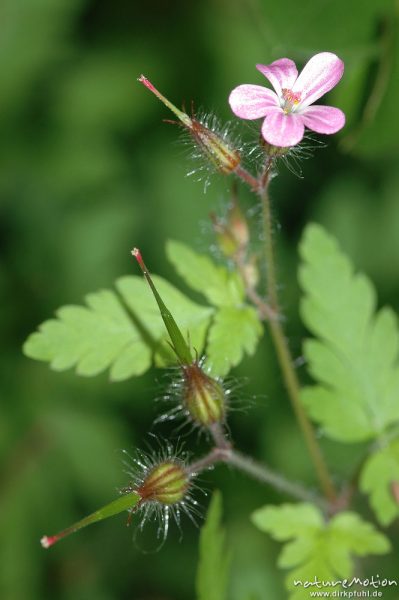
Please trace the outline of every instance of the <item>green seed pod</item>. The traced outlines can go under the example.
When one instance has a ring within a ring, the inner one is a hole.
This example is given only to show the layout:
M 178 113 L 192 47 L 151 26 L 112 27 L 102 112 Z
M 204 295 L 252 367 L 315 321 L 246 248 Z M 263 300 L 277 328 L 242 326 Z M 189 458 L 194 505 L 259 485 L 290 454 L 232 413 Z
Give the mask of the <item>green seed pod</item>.
M 204 426 L 209 426 L 214 423 L 224 421 L 226 409 L 226 396 L 222 385 L 215 379 L 206 374 L 200 366 L 196 362 L 183 368 L 183 398 L 184 404 L 192 420 L 198 424 Z
M 206 125 L 206 123 L 202 122 L 180 110 L 175 106 L 154 87 L 154 85 L 143 75 L 137 80 L 153 93 L 166 106 L 176 115 L 180 123 L 189 133 L 202 154 L 216 170 L 224 174 L 230 174 L 239 166 L 241 159 L 238 149 L 234 148 L 223 133 Z
M 171 460 L 166 460 L 153 467 L 146 476 L 143 482 L 137 491 L 143 501 L 156 501 L 164 505 L 172 505 L 181 502 L 185 496 L 189 486 L 189 478 L 185 470 L 182 465 Z

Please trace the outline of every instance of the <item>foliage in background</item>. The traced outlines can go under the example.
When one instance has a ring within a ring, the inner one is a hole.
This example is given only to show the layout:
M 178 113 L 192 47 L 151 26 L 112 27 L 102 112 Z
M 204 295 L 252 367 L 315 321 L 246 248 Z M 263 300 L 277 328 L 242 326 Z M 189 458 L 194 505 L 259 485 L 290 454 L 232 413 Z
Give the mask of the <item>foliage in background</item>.
M 287 55 L 302 61 L 322 47 L 340 53 L 347 65 L 345 82 L 334 93 L 334 102 L 351 115 L 338 149 L 322 150 L 303 167 L 304 181 L 284 171 L 272 188 L 283 256 L 279 271 L 292 344 L 299 354 L 302 334 L 296 311 L 299 296 L 295 282 L 296 244 L 303 223 L 310 218 L 323 222 L 382 291 L 381 301 L 397 307 L 399 296 L 397 273 L 399 207 L 397 169 L 398 120 L 396 114 L 398 52 L 396 3 L 356 0 L 349 11 L 344 0 L 320 2 L 316 11 L 314 1 L 280 3 L 211 1 L 172 6 L 155 0 L 139 7 L 133 3 L 22 1 L 3 3 L 4 27 L 0 50 L 3 80 L 0 117 L 2 169 L 0 175 L 2 252 L 0 262 L 2 349 L 4 361 L 0 447 L 4 464 L 1 497 L 1 596 L 10 600 L 77 599 L 150 598 L 160 594 L 177 600 L 192 597 L 198 532 L 187 530 L 181 546 L 173 539 L 168 542 L 168 552 L 142 557 L 123 525 L 105 524 L 60 548 L 51 558 L 44 556 L 37 540 L 50 523 L 57 528 L 112 498 L 115 487 L 124 483 L 117 448 L 132 448 L 154 418 L 152 377 L 110 386 L 105 377 L 87 380 L 55 375 L 20 356 L 20 346 L 27 334 L 64 302 L 76 305 L 89 291 L 109 287 L 116 278 L 132 269 L 129 251 L 133 244 L 141 245 L 154 269 L 179 284 L 164 259 L 164 241 L 170 236 L 195 245 L 201 254 L 206 248 L 197 243 L 209 210 L 226 196 L 225 186 L 215 181 L 204 196 L 202 185 L 183 178 L 188 159 L 171 146 L 175 133 L 160 125 L 161 112 L 133 82 L 140 72 L 149 72 L 176 98 L 214 107 L 227 117 L 226 97 L 234 85 L 255 76 L 254 64 Z M 246 387 L 247 396 L 256 398 L 254 409 L 233 416 L 232 426 L 241 443 L 262 458 L 275 457 L 276 464 L 293 469 L 297 478 L 309 478 L 304 452 L 290 428 L 291 420 L 266 338 L 255 358 L 244 366 L 253 379 Z M 276 498 L 255 484 L 225 474 L 223 484 L 227 519 L 235 536 L 234 549 L 243 538 L 251 560 L 242 576 L 247 597 L 285 599 L 277 574 L 264 562 L 275 563 L 275 546 L 246 525 L 248 511 Z M 397 514 L 387 491 L 387 472 L 397 473 L 397 448 L 393 444 L 373 455 L 361 479 L 385 525 Z M 339 475 L 352 467 L 345 450 L 331 444 L 329 458 Z M 380 569 L 393 571 L 397 554 Z M 190 56 L 190 69 L 182 66 L 181 55 Z M 232 589 L 232 598 L 242 600 L 238 587 Z
M 128 276 L 118 280 L 116 284 L 119 296 L 107 290 L 87 296 L 88 308 L 73 306 L 60 308 L 57 312 L 58 320 L 47 321 L 40 326 L 40 331 L 31 335 L 24 346 L 25 354 L 32 358 L 49 361 L 53 370 L 64 370 L 77 364 L 77 373 L 81 375 L 95 375 L 111 365 L 110 380 L 116 381 L 144 373 L 151 365 L 151 350 L 155 355 L 156 364 L 175 364 L 175 357 L 167 345 L 168 337 L 156 303 L 145 281 L 140 276 Z M 208 257 L 199 255 L 183 244 L 169 241 L 167 254 L 188 285 L 205 296 L 214 308 L 201 306 L 191 301 L 164 279 L 155 276 L 154 282 L 166 305 L 173 307 L 173 312 L 177 315 L 180 329 L 186 333 L 199 356 L 205 351 L 210 368 L 215 375 L 225 375 L 242 360 L 245 351 L 253 355 L 262 330 L 255 309 L 245 303 L 244 286 L 237 274 L 213 263 Z M 132 319 L 127 315 L 124 305 L 130 309 Z M 233 326 L 235 333 L 233 340 L 231 334 Z
M 295 505 L 285 504 L 277 507 L 269 505 L 255 511 L 252 516 L 252 520 L 259 529 L 269 534 L 275 539 L 286 543 L 278 557 L 278 566 L 283 569 L 291 569 L 286 581 L 290 600 L 303 600 L 309 597 L 309 587 L 304 586 L 305 582 L 314 582 L 316 576 L 318 581 L 334 582 L 346 580 L 350 581 L 355 575 L 355 557 L 371 554 L 387 554 L 392 547 L 386 536 L 376 530 L 373 525 L 363 520 L 358 514 L 350 512 L 341 512 L 326 523 L 321 512 L 313 504 L 299 504 Z M 334 589 L 343 591 L 345 588 L 337 584 Z
M 231 554 L 226 543 L 224 530 L 221 525 L 222 509 L 222 501 L 220 492 L 216 491 L 213 495 L 208 510 L 206 520 L 201 530 L 200 539 L 200 554 L 197 573 L 196 584 L 197 596 L 198 600 L 225 600 L 227 596 L 228 579 Z

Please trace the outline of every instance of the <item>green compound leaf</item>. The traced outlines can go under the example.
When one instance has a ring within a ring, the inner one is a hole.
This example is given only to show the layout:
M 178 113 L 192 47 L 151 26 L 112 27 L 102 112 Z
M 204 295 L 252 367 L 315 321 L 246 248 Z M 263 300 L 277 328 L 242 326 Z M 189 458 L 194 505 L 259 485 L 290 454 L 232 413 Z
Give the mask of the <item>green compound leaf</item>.
M 262 531 L 270 534 L 272 538 L 286 543 L 278 559 L 278 566 L 285 569 L 292 569 L 286 580 L 286 586 L 290 593 L 289 600 L 303 600 L 309 597 L 309 591 L 313 589 L 331 589 L 332 582 L 348 579 L 354 576 L 353 557 L 371 554 L 387 554 L 390 549 L 390 542 L 384 535 L 376 530 L 373 525 L 363 520 L 354 512 L 342 512 L 326 523 L 321 512 L 314 505 L 308 504 L 291 505 L 286 504 L 278 507 L 266 506 L 254 512 L 252 516 L 253 523 Z M 319 588 L 316 585 L 305 587 L 305 582 L 314 582 L 319 581 Z M 323 581 L 331 585 L 323 585 Z M 334 589 L 342 589 L 337 585 Z
M 170 340 L 155 299 L 145 279 L 140 275 L 120 277 L 115 284 L 119 295 L 107 290 L 87 295 L 86 306 L 68 306 L 60 308 L 56 314 L 57 318 L 45 322 L 25 341 L 24 352 L 29 357 L 49 362 L 52 369 L 61 371 L 75 366 L 77 374 L 89 376 L 95 375 L 109 368 L 111 380 L 123 380 L 143 373 L 150 367 L 152 360 L 160 367 L 176 364 L 177 358 L 170 345 Z M 199 356 L 205 351 L 208 358 L 208 364 L 214 375 L 223 376 L 241 361 L 245 353 L 252 355 L 263 330 L 255 310 L 243 302 L 244 297 L 242 282 L 236 274 L 216 265 L 207 257 L 198 255 L 179 242 L 169 242 L 168 253 L 180 272 L 193 288 L 204 293 L 214 306 L 202 306 L 189 299 L 172 285 L 156 275 L 152 278 L 162 300 L 173 316 L 179 328 L 195 354 Z
M 206 349 L 207 365 L 214 375 L 225 376 L 231 368 L 239 364 L 245 353 L 252 355 L 255 351 L 258 342 L 263 330 L 256 312 L 253 308 L 243 303 L 245 297 L 243 283 L 237 273 L 228 271 L 225 267 L 217 265 L 208 257 L 197 253 L 182 243 L 171 240 L 167 242 L 167 256 L 181 276 L 190 287 L 204 295 L 212 305 L 217 308 L 209 330 Z
M 150 349 L 142 340 L 140 333 L 132 322 L 116 295 L 111 291 L 104 290 L 86 296 L 86 306 L 64 306 L 56 312 L 57 319 L 46 321 L 39 327 L 39 331 L 29 336 L 23 348 L 26 355 L 39 360 L 49 361 L 52 369 L 60 371 L 76 366 L 76 372 L 80 375 L 91 376 L 99 373 L 111 366 L 111 380 L 121 380 L 133 375 L 139 375 L 149 368 L 151 361 Z
M 39 331 L 29 336 L 24 346 L 24 352 L 29 357 L 49 362 L 52 369 L 60 371 L 76 366 L 76 372 L 80 375 L 91 376 L 99 373 L 110 367 L 110 380 L 121 380 L 143 373 L 150 367 L 153 353 L 168 336 L 155 301 L 146 283 L 140 276 L 121 278 L 115 283 L 127 306 L 132 309 L 132 315 L 128 314 L 120 299 L 114 292 L 107 290 L 87 295 L 86 300 L 87 306 L 64 306 L 56 312 L 57 318 L 44 323 L 39 327 Z M 160 278 L 155 278 L 156 282 L 168 302 L 173 303 L 183 330 L 189 330 L 194 347 L 201 351 L 203 347 L 206 329 L 212 313 L 212 309 L 199 306 L 186 298 L 169 284 Z
M 116 287 L 132 313 L 145 338 L 154 345 L 161 343 L 161 351 L 157 361 L 161 365 L 176 362 L 176 357 L 167 342 L 169 338 L 157 304 L 147 283 L 142 276 L 126 276 L 117 280 Z M 200 354 L 204 347 L 206 334 L 214 309 L 197 304 L 185 296 L 173 286 L 161 277 L 154 275 L 152 279 L 164 303 L 170 310 L 183 334 L 189 341 L 191 346 Z
M 225 600 L 227 596 L 227 590 L 228 576 L 230 561 L 230 554 L 226 549 L 225 532 L 221 525 L 222 509 L 222 500 L 220 492 L 216 491 L 213 495 L 208 511 L 205 523 L 201 530 L 200 539 L 200 554 L 196 580 L 197 600 Z
M 216 265 L 208 256 L 202 255 L 197 253 L 183 243 L 171 240 L 168 240 L 166 250 L 167 256 L 179 274 L 191 288 L 199 292 L 205 296 L 212 305 L 219 306 L 233 306 L 241 304 L 244 300 L 244 288 L 241 280 L 236 273 L 229 272 L 225 267 Z
M 360 489 L 364 492 L 370 494 L 370 503 L 375 512 L 377 519 L 382 525 L 387 526 L 399 516 L 399 502 L 397 498 L 398 494 L 393 491 L 399 487 L 399 440 L 394 440 L 390 445 L 372 454 L 368 459 L 363 468 L 360 479 Z
M 396 315 L 390 309 L 385 308 L 376 313 L 376 300 L 374 288 L 369 280 L 362 274 L 355 274 L 352 264 L 339 248 L 337 243 L 320 225 L 312 224 L 306 228 L 300 247 L 300 252 L 303 262 L 299 272 L 299 277 L 304 296 L 301 305 L 301 313 L 304 322 L 317 339 L 305 341 L 304 349 L 309 371 L 318 384 L 304 389 L 302 393 L 302 400 L 310 416 L 323 426 L 327 435 L 337 440 L 348 442 L 364 441 L 381 435 L 389 425 L 399 419 L 399 379 L 398 356 L 399 340 Z
M 212 372 L 221 376 L 226 375 L 232 366 L 236 366 L 242 359 L 245 352 L 250 355 L 253 355 L 256 349 L 258 341 L 263 331 L 262 327 L 256 312 L 252 307 L 246 306 L 240 308 L 230 307 L 224 307 L 219 309 L 214 318 L 209 335 L 207 349 L 207 364 L 210 368 Z

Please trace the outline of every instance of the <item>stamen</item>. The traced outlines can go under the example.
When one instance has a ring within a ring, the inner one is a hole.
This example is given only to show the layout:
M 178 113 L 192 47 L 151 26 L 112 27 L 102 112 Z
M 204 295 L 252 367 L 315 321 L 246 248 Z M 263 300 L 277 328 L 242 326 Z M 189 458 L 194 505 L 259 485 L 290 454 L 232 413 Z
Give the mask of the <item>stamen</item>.
M 301 93 L 299 92 L 294 92 L 291 90 L 287 88 L 283 88 L 282 93 L 284 100 L 283 110 L 287 113 L 291 112 L 293 108 L 301 102 Z

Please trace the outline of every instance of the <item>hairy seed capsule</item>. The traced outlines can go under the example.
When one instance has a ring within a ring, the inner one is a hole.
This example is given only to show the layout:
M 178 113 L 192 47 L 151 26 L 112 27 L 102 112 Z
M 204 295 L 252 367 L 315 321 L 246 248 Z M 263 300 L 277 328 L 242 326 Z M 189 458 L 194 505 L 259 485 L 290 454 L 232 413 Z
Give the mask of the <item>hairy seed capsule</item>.
M 181 502 L 184 498 L 189 486 L 189 478 L 183 466 L 176 462 L 167 460 L 153 467 L 146 476 L 143 482 L 137 490 L 143 501 L 156 501 L 165 505 L 172 505 Z
M 184 380 L 183 384 L 183 396 L 185 405 L 193 421 L 203 426 L 208 426 L 216 422 L 222 422 L 225 416 L 226 402 L 225 394 L 222 385 L 216 380 L 205 373 L 197 363 L 183 367 Z
M 224 174 L 230 174 L 239 166 L 241 159 L 239 152 L 227 141 L 223 135 L 215 131 L 202 122 L 180 110 L 176 107 L 164 96 L 155 87 L 143 74 L 138 80 L 141 83 L 161 100 L 178 118 L 181 124 L 190 134 L 201 152 L 218 171 Z
M 222 137 L 194 118 L 193 117 L 191 126 L 188 129 L 192 137 L 204 155 L 214 167 L 215 169 L 224 174 L 229 174 L 235 171 L 241 161 L 240 155 L 238 151 L 230 146 Z

